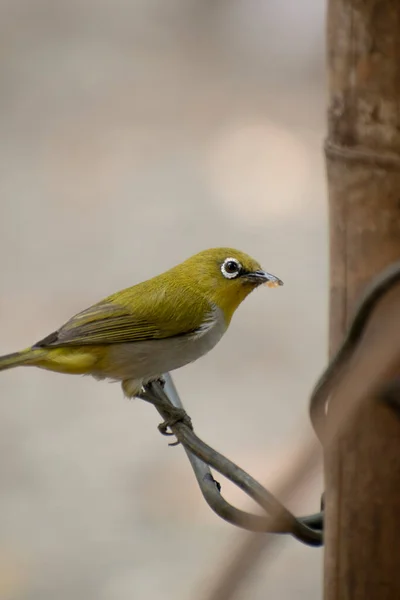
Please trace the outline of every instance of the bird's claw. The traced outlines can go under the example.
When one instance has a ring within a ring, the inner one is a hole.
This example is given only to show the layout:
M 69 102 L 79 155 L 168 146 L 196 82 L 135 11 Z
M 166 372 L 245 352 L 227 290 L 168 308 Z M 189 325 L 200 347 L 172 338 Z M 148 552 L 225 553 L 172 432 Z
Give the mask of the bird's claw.
M 184 424 L 192 430 L 193 428 L 191 419 L 188 415 L 184 409 L 176 408 L 171 409 L 170 415 L 168 418 L 158 425 L 158 429 L 162 435 L 170 436 L 175 434 L 170 430 L 172 426 L 179 422 Z M 176 446 L 181 442 L 177 441 L 168 445 L 172 446 Z

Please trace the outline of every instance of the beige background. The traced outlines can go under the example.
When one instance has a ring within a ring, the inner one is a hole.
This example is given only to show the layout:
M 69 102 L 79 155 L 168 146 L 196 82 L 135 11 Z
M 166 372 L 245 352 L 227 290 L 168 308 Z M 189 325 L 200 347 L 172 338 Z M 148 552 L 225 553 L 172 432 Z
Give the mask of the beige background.
M 301 440 L 308 434 L 307 395 L 326 360 L 327 268 L 326 201 L 322 147 L 325 126 L 323 8 L 314 2 L 171 0 L 0 0 L 0 253 L 0 351 L 5 353 L 26 346 L 55 329 L 72 314 L 109 293 L 166 269 L 198 250 L 215 245 L 231 245 L 253 254 L 266 268 L 285 280 L 283 289 L 256 291 L 240 309 L 226 337 L 210 355 L 175 374 L 176 382 L 200 435 L 264 482 L 274 484 L 291 461 Z M 228 562 L 244 534 L 216 518 L 203 502 L 182 449 L 171 449 L 155 429 L 159 419 L 152 407 L 123 399 L 119 386 L 21 368 L 0 376 L 0 598 L 10 600 L 180 600 L 205 598 L 220 567 Z M 273 559 L 263 560 L 238 597 L 255 600 L 273 597 L 315 600 L 321 596 L 321 553 L 289 539 L 278 543 Z M 315 478 L 291 504 L 297 511 L 313 512 L 318 506 L 321 481 Z M 225 494 L 246 508 L 251 505 L 226 483 Z

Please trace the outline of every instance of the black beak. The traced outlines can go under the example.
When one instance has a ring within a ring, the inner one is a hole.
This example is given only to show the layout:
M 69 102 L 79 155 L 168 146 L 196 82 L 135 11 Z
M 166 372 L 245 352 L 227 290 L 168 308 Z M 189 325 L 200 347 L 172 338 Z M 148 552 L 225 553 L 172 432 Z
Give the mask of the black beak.
M 263 284 L 263 283 L 270 287 L 275 287 L 283 285 L 283 281 L 277 277 L 267 272 L 260 270 L 248 273 L 244 276 L 251 281 L 255 283 Z

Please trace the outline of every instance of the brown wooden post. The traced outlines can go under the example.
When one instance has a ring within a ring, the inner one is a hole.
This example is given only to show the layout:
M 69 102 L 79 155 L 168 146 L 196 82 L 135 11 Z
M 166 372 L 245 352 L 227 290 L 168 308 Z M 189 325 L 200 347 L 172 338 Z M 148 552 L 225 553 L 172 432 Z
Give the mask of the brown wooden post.
M 330 355 L 338 347 L 356 302 L 366 283 L 386 265 L 400 258 L 400 0 L 329 0 L 328 19 L 329 108 L 326 153 L 330 214 L 331 299 L 330 314 Z M 325 600 L 400 600 L 400 424 L 384 409 L 367 397 L 355 419 L 341 434 L 337 442 L 327 450 L 325 458 L 326 503 Z

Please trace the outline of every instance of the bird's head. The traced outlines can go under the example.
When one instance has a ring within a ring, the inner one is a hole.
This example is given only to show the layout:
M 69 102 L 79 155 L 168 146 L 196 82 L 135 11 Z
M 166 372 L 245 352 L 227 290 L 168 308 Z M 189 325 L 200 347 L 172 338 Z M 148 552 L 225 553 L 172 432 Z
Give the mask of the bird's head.
M 192 288 L 197 287 L 200 295 L 206 298 L 209 302 L 218 306 L 224 313 L 227 325 L 230 321 L 233 314 L 240 304 L 247 296 L 251 292 L 260 285 L 265 284 L 270 287 L 282 286 L 283 282 L 275 276 L 263 270 L 258 262 L 243 252 L 230 248 L 213 248 L 201 252 L 191 257 L 179 266 L 180 274 Z

